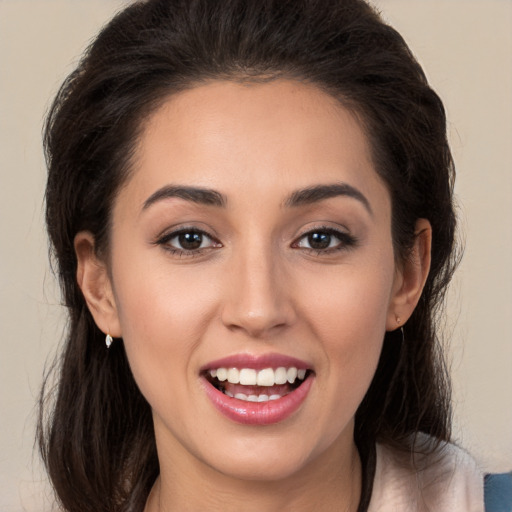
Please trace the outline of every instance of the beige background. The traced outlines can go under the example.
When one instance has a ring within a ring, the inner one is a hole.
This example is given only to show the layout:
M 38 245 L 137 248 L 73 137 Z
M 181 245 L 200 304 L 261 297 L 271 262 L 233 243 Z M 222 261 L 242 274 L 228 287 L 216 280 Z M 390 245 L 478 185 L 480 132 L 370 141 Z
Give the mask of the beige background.
M 512 470 L 512 26 L 512 1 L 502 0 L 375 0 L 391 23 L 400 30 L 424 66 L 431 81 L 445 101 L 450 123 L 450 134 L 458 171 L 457 189 L 460 205 L 461 224 L 466 242 L 466 253 L 452 290 L 447 328 L 453 332 L 451 354 L 455 391 L 456 439 L 473 453 L 484 469 L 495 471 Z M 43 224 L 43 195 L 45 172 L 40 141 L 43 115 L 53 94 L 97 29 L 121 4 L 121 0 L 0 0 L 0 415 L 0 508 L 1 512 L 50 510 L 49 494 L 34 445 L 35 404 L 45 361 L 58 346 L 63 326 L 57 290 L 47 263 L 47 247 Z

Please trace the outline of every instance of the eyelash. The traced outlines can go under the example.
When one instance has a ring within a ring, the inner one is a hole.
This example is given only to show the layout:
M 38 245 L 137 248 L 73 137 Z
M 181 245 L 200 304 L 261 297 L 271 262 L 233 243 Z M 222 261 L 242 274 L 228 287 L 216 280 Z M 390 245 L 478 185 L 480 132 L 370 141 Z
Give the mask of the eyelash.
M 202 255 L 204 252 L 213 248 L 219 248 L 223 245 L 212 236 L 203 230 L 192 227 L 184 227 L 159 237 L 154 244 L 163 246 L 164 249 L 172 254 L 182 257 L 194 257 Z M 345 232 L 329 227 L 323 226 L 308 231 L 304 233 L 293 242 L 291 246 L 319 256 L 327 255 L 355 247 L 358 241 L 356 237 Z M 204 242 L 205 238 L 210 240 L 210 244 L 206 247 L 199 247 L 195 249 L 189 249 L 173 247 L 169 242 L 183 235 L 201 235 L 201 246 Z M 310 247 L 301 247 L 300 243 L 306 239 L 311 246 L 311 240 L 307 239 L 315 235 L 329 236 L 329 246 L 333 237 L 338 239 L 339 243 L 332 247 L 327 247 L 322 249 Z

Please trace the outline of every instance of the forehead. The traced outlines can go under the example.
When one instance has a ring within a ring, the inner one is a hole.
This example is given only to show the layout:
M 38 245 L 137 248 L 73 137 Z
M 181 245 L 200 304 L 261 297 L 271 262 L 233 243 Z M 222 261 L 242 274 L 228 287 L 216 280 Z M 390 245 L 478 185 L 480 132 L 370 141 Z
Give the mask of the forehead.
M 285 194 L 317 183 L 348 182 L 369 196 L 378 190 L 387 192 L 372 164 L 367 139 L 356 116 L 337 100 L 317 87 L 292 81 L 281 80 L 263 84 L 214 81 L 170 96 L 146 122 L 137 148 L 133 175 L 130 180 L 136 197 L 131 198 L 139 204 L 156 189 L 168 183 L 192 185 L 217 189 L 228 196 L 239 194 L 241 188 L 254 193 L 268 195 L 270 191 Z

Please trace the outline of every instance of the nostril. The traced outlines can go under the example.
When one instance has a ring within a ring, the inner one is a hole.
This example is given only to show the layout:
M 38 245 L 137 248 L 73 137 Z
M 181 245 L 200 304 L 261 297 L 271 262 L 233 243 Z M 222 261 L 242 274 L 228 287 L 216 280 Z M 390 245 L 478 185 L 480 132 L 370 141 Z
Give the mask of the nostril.
M 275 306 L 265 311 L 261 310 L 257 311 L 253 310 L 248 310 L 244 311 L 241 305 L 235 310 L 225 310 L 222 319 L 224 324 L 229 330 L 234 331 L 243 330 L 252 337 L 261 337 L 278 329 L 282 329 L 291 324 L 291 315 L 284 314 L 283 309 Z

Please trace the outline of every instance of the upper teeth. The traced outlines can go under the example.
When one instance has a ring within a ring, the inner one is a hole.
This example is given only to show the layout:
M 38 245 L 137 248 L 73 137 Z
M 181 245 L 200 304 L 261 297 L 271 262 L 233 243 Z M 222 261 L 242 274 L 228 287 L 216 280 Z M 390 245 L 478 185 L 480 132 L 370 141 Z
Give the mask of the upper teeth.
M 288 383 L 293 384 L 297 378 L 302 381 L 305 378 L 306 370 L 293 367 L 286 368 L 280 367 L 276 369 L 266 368 L 258 371 L 254 369 L 246 368 L 239 369 L 235 368 L 226 368 L 222 367 L 215 369 L 209 370 L 209 374 L 213 377 L 215 377 L 220 381 L 228 381 L 229 383 L 245 385 L 271 386 Z

